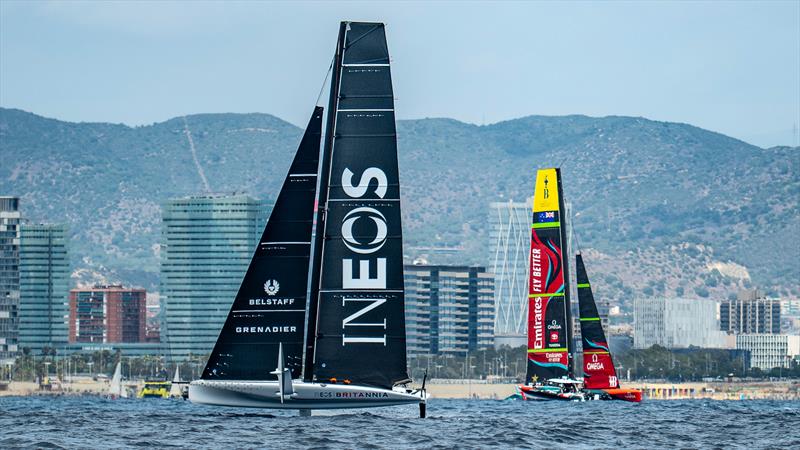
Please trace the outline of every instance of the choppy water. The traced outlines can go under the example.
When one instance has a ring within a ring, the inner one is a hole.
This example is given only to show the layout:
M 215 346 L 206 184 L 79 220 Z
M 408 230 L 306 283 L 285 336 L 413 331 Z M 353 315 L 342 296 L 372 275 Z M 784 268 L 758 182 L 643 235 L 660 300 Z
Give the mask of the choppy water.
M 423 448 L 584 448 L 653 447 L 708 448 L 800 448 L 800 401 L 647 401 L 638 405 L 621 402 L 589 402 L 585 403 L 446 400 L 431 400 L 428 406 L 429 418 L 419 419 L 416 405 L 336 412 L 302 418 L 293 412 L 199 406 L 179 400 L 110 400 L 88 397 L 0 398 L 0 448 L 118 448 L 122 447 L 195 448 Z

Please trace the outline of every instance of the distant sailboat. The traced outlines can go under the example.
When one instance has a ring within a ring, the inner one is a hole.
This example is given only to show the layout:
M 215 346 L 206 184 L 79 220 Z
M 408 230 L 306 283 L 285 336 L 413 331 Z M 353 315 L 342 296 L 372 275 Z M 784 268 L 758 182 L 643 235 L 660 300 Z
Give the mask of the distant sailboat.
M 181 381 L 180 372 L 180 366 L 176 366 L 175 373 L 170 387 L 169 396 L 175 398 L 183 397 L 183 386 L 185 383 Z
M 569 400 L 583 400 L 584 396 L 579 391 L 579 381 L 573 378 L 573 356 L 571 324 L 569 273 L 564 250 L 566 243 L 566 222 L 562 216 L 565 210 L 559 169 L 542 169 L 537 172 L 533 205 L 533 221 L 531 227 L 530 271 L 529 282 L 528 349 L 526 383 L 518 387 L 523 398 L 535 398 Z
M 641 401 L 641 391 L 620 388 L 581 254 L 576 255 L 577 284 L 583 352 L 583 380 L 576 379 L 573 366 L 575 350 L 572 333 L 568 262 L 563 250 L 566 243 L 566 220 L 560 169 L 540 169 L 536 176 L 531 233 L 528 339 L 528 367 L 525 385 L 518 386 L 523 399 L 591 400 L 598 399 L 610 400 L 615 399 L 636 402 Z
M 108 395 L 113 398 L 127 398 L 128 396 L 127 389 L 123 386 L 122 381 L 121 365 L 121 361 L 116 364 L 115 371 L 110 382 L 109 387 Z
M 342 22 L 334 61 L 324 147 L 320 155 L 322 108 L 315 108 L 251 263 L 200 380 L 191 382 L 188 395 L 192 402 L 218 405 L 294 409 L 360 408 L 420 403 L 420 414 L 424 416 L 425 390 L 413 391 L 402 386 L 411 381 L 407 375 L 400 198 L 393 96 L 384 24 L 377 23 Z

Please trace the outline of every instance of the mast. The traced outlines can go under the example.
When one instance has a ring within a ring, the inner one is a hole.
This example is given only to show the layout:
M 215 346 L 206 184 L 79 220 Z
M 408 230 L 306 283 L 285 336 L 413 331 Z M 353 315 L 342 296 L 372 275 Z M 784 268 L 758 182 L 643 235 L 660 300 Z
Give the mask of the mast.
M 345 22 L 341 25 L 330 112 L 323 163 L 329 166 L 328 181 L 319 188 L 328 192 L 320 206 L 325 206 L 322 224 L 320 267 L 316 269 L 319 280 L 312 380 L 324 382 L 340 380 L 354 384 L 388 388 L 407 379 L 401 219 L 395 117 L 389 58 L 384 25 L 380 23 Z
M 527 382 L 541 382 L 547 379 L 571 375 L 571 337 L 569 281 L 569 275 L 563 249 L 566 244 L 566 236 L 564 228 L 564 208 L 563 195 L 559 168 L 541 169 L 537 172 L 533 206 L 533 222 L 531 226 L 531 238 L 529 292 Z
M 566 327 L 568 363 L 568 377 L 574 378 L 574 344 L 571 294 L 572 296 L 571 281 L 569 274 L 569 268 L 568 257 L 562 257 L 565 287 L 564 288 L 564 304 Z M 564 254 L 563 250 L 569 249 L 569 241 L 567 235 L 567 227 L 571 225 L 571 212 L 567 210 L 563 193 L 563 186 L 561 180 L 560 168 L 555 168 L 556 174 L 558 193 L 559 207 L 559 211 L 563 211 L 562 225 L 559 227 L 562 253 Z M 566 255 L 571 254 L 567 251 Z
M 347 24 L 341 21 L 332 71 L 328 111 L 326 123 L 325 138 L 322 154 L 320 158 L 319 179 L 315 209 L 315 229 L 310 272 L 310 288 L 305 343 L 303 371 L 303 380 L 310 383 L 313 379 L 315 346 L 317 335 L 320 278 L 322 261 L 322 252 L 324 247 L 325 225 L 326 213 L 328 205 L 328 186 L 330 178 L 330 166 L 334 137 L 334 131 L 338 107 L 344 40 Z

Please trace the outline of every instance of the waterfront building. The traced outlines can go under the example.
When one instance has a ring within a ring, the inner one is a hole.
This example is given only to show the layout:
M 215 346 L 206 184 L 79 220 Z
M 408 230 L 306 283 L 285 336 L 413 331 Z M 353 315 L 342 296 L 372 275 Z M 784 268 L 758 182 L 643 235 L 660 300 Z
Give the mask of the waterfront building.
M 741 291 L 735 300 L 725 300 L 720 303 L 720 329 L 730 334 L 781 334 L 781 303 L 779 299 L 767 297 L 757 290 Z
M 750 352 L 750 359 L 751 367 L 756 367 L 762 370 L 767 371 L 777 367 L 781 367 L 788 368 L 792 359 L 800 355 L 800 336 L 794 335 L 768 334 L 741 334 L 736 336 L 736 348 L 740 350 L 746 350 Z
M 20 273 L 19 330 L 19 350 L 28 347 L 34 354 L 38 354 L 46 347 L 60 349 L 68 343 L 68 296 L 71 271 L 68 252 L 68 229 L 66 225 L 39 224 L 22 224 L 20 228 L 19 269 Z
M 407 352 L 411 355 L 446 354 L 464 355 L 470 352 L 493 347 L 494 341 L 495 306 L 494 301 L 494 276 L 481 267 L 428 265 L 407 265 L 404 272 L 406 320 Z
M 719 330 L 719 320 L 717 314 L 717 302 L 702 299 L 668 298 L 635 298 L 634 303 L 634 348 L 641 349 L 657 345 L 669 348 L 685 348 L 692 346 L 707 348 L 724 348 L 728 346 L 727 334 Z
M 781 308 L 781 330 L 787 334 L 800 334 L 800 299 L 796 298 L 783 298 L 780 300 Z
M 223 325 L 261 235 L 270 206 L 245 195 L 210 195 L 189 197 L 169 200 L 163 205 L 160 274 L 160 289 L 162 322 L 160 334 L 170 360 L 185 360 L 191 355 L 206 355 L 210 353 Z
M 527 346 L 527 332 L 529 259 L 532 216 L 532 198 L 524 202 L 511 201 L 490 203 L 489 225 L 490 271 L 494 274 L 495 334 L 495 346 L 507 345 L 514 347 Z
M 145 340 L 149 343 L 157 343 L 161 342 L 160 334 L 161 324 L 163 320 L 160 298 L 159 293 L 148 292 L 146 300 L 146 319 Z
M 146 290 L 140 289 L 124 288 L 120 285 L 102 286 L 98 285 L 91 288 L 71 289 L 69 297 L 70 314 L 69 319 L 69 343 L 129 343 L 146 342 Z
M 792 319 L 800 319 L 800 299 L 796 298 L 784 298 L 780 300 L 781 310 L 781 315 L 786 316 Z
M 21 221 L 21 214 L 19 210 L 19 201 L 18 197 L 0 196 L 0 361 L 14 359 L 18 349 L 18 318 L 19 294 L 19 228 Z

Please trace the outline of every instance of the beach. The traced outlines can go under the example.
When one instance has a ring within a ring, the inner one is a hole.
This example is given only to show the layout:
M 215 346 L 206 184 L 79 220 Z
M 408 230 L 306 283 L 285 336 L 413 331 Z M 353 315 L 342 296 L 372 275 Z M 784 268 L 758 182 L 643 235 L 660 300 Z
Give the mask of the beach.
M 787 381 L 739 382 L 695 382 L 681 383 L 659 382 L 637 382 L 623 383 L 623 387 L 643 390 L 645 400 L 673 400 L 696 399 L 731 400 L 766 399 L 775 400 L 800 400 L 800 380 Z M 517 383 L 488 383 L 483 380 L 432 380 L 425 385 L 431 397 L 436 399 L 504 399 L 517 392 Z M 51 390 L 40 390 L 37 384 L 32 382 L 11 382 L 5 390 L 0 390 L 0 396 L 63 395 L 105 395 L 108 391 L 108 382 L 104 381 L 82 380 L 77 382 L 54 385 Z M 125 384 L 138 392 L 143 381 L 133 381 Z
M 710 399 L 717 400 L 744 400 L 751 399 L 796 400 L 800 399 L 800 382 L 796 381 L 753 382 L 703 382 L 681 383 L 659 382 L 637 382 L 623 383 L 623 387 L 639 389 L 643 391 L 645 399 L 652 400 Z M 515 393 L 517 384 L 507 383 L 486 383 L 481 380 L 465 381 L 459 380 L 455 382 L 436 382 L 428 383 L 426 387 L 432 398 L 472 399 L 503 399 Z

